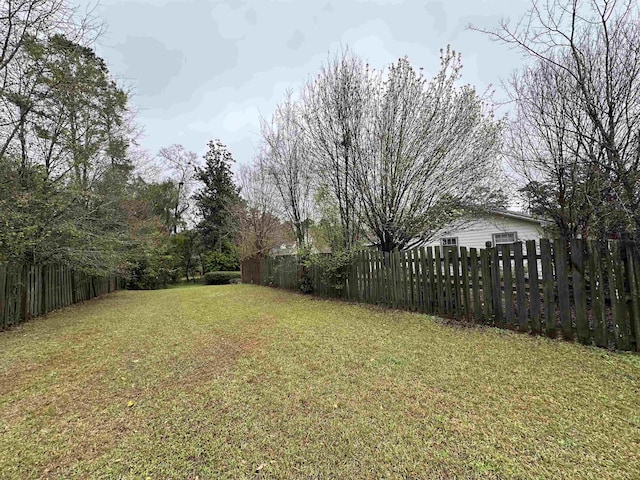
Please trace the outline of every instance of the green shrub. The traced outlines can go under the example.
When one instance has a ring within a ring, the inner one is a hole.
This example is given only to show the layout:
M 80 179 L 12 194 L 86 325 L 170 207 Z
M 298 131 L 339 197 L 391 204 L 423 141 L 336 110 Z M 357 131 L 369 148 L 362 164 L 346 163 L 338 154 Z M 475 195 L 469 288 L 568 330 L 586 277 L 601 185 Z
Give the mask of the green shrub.
M 218 285 L 234 283 L 239 283 L 241 276 L 241 272 L 237 271 L 217 271 L 215 272 L 209 272 L 205 274 L 203 278 L 206 285 Z
M 176 283 L 178 276 L 178 269 L 172 268 L 173 258 L 160 248 L 156 249 L 148 248 L 144 245 L 139 244 L 132 246 L 127 258 L 127 288 L 134 290 L 148 290 L 165 288 L 171 283 Z
M 204 255 L 206 270 L 214 272 L 217 271 L 234 271 L 240 268 L 240 258 L 239 249 L 234 246 L 230 246 L 230 251 L 217 252 L 219 251 L 207 251 Z
M 305 267 L 303 275 L 300 280 L 299 287 L 300 291 L 304 294 L 310 294 L 314 292 L 314 290 L 311 278 L 309 275 L 307 267 L 306 269 Z
M 319 266 L 322 273 L 321 277 L 324 284 L 336 290 L 342 290 L 346 284 L 346 279 L 349 274 L 349 268 L 352 264 L 358 251 L 357 249 L 348 250 L 335 252 L 330 255 L 315 255 L 310 258 L 310 263 L 314 263 Z

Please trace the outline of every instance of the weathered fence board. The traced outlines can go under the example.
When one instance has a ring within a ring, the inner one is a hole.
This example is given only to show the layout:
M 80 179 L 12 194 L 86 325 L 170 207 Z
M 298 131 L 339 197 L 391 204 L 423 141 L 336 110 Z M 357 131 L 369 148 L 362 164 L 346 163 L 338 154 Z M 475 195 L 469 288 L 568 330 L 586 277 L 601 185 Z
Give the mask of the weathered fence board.
M 541 333 L 541 317 L 540 300 L 539 275 L 535 241 L 530 240 L 526 242 L 527 257 L 528 279 L 529 304 L 530 314 L 530 323 L 532 333 L 539 334 Z
M 473 313 L 472 320 L 476 320 L 480 321 L 482 318 L 482 307 L 480 297 L 480 283 L 479 260 L 476 247 L 469 250 L 471 283 L 473 302 Z
M 526 290 L 524 264 L 523 249 L 522 243 L 520 242 L 514 244 L 514 267 L 516 286 L 516 301 L 518 330 L 521 332 L 529 332 L 528 319 L 528 313 L 526 295 Z
M 495 248 L 491 250 L 492 254 L 490 258 L 490 265 L 492 282 L 493 302 L 493 308 L 494 324 L 500 327 L 504 327 L 504 323 L 501 280 L 501 273 L 499 257 L 499 248 Z
M 593 326 L 593 334 L 596 345 L 600 347 L 608 347 L 608 333 L 605 312 L 605 294 L 604 285 L 603 266 L 601 261 L 600 246 L 596 242 L 588 241 L 587 244 L 589 256 L 590 282 L 591 313 Z
M 491 323 L 492 321 L 493 303 L 492 305 L 493 297 L 491 286 L 491 277 L 490 258 L 489 251 L 483 249 L 480 253 L 482 269 L 482 288 L 484 301 L 483 308 L 484 317 L 483 319 L 484 323 Z
M 507 328 L 515 328 L 514 306 L 513 301 L 513 283 L 512 274 L 511 251 L 510 245 L 502 245 L 500 251 L 503 264 L 503 286 L 505 302 L 505 316 Z
M 554 242 L 555 269 L 557 286 L 558 304 L 560 312 L 560 318 L 562 333 L 565 340 L 573 340 L 573 329 L 571 319 L 570 292 L 569 289 L 569 275 L 566 248 L 566 244 L 557 238 Z
M 553 260 L 550 243 L 548 239 L 541 239 L 540 244 L 541 261 L 543 281 L 544 303 L 544 314 L 545 332 L 546 336 L 553 338 L 556 336 L 556 315 L 555 298 L 556 300 L 554 277 Z
M 571 260 L 573 273 L 572 278 L 573 295 L 575 304 L 575 321 L 578 341 L 584 344 L 590 344 L 590 333 L 587 315 L 585 270 L 584 253 L 584 246 L 582 240 L 576 239 L 571 242 Z
M 626 304 L 626 295 L 624 289 L 624 280 L 619 246 L 616 242 L 609 245 L 609 295 L 612 305 L 614 341 L 617 349 L 629 349 L 629 340 L 627 331 Z

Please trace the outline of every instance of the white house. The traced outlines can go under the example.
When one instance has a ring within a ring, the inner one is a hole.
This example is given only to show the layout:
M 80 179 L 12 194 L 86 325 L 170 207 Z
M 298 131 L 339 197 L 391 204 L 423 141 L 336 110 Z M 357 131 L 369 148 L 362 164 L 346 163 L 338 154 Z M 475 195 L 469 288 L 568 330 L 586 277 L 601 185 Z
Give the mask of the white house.
M 444 229 L 427 242 L 425 246 L 463 246 L 469 248 L 485 248 L 488 242 L 493 246 L 497 245 L 529 240 L 537 240 L 550 237 L 545 230 L 550 226 L 550 222 L 529 216 L 523 213 L 500 210 L 496 210 L 472 220 L 454 223 Z

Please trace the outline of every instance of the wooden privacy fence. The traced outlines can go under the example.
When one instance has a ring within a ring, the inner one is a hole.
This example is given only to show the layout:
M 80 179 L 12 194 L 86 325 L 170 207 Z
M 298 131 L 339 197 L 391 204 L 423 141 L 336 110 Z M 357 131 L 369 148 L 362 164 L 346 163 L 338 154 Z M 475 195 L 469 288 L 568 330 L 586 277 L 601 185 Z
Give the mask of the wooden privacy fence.
M 561 336 L 566 339 L 611 348 L 640 351 L 640 257 L 638 247 L 630 243 L 574 240 L 568 245 L 561 240 L 543 240 L 538 243 L 530 241 L 484 249 L 426 247 L 389 253 L 367 250 L 359 252 L 342 271 L 338 282 L 328 282 L 320 262 L 311 262 L 309 268 L 302 268 L 298 258 L 294 256 L 247 260 L 242 263 L 243 282 L 297 289 L 304 274 L 308 275 L 314 292 L 351 300 L 429 313 L 551 337 Z
M 115 276 L 107 277 L 91 276 L 60 265 L 19 265 L 7 263 L 0 263 L 0 330 L 54 310 L 107 293 L 114 291 L 122 287 L 122 280 Z

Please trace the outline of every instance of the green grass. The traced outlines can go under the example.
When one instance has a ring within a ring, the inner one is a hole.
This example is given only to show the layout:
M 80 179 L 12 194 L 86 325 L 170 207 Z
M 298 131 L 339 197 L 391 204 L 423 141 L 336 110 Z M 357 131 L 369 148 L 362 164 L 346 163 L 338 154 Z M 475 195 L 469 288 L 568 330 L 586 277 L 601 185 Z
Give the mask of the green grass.
M 462 328 L 445 325 L 426 316 L 318 299 L 251 285 L 195 286 L 148 292 L 121 292 L 60 311 L 0 334 L 0 478 L 200 478 L 637 478 L 640 467 L 640 357 L 491 329 Z

